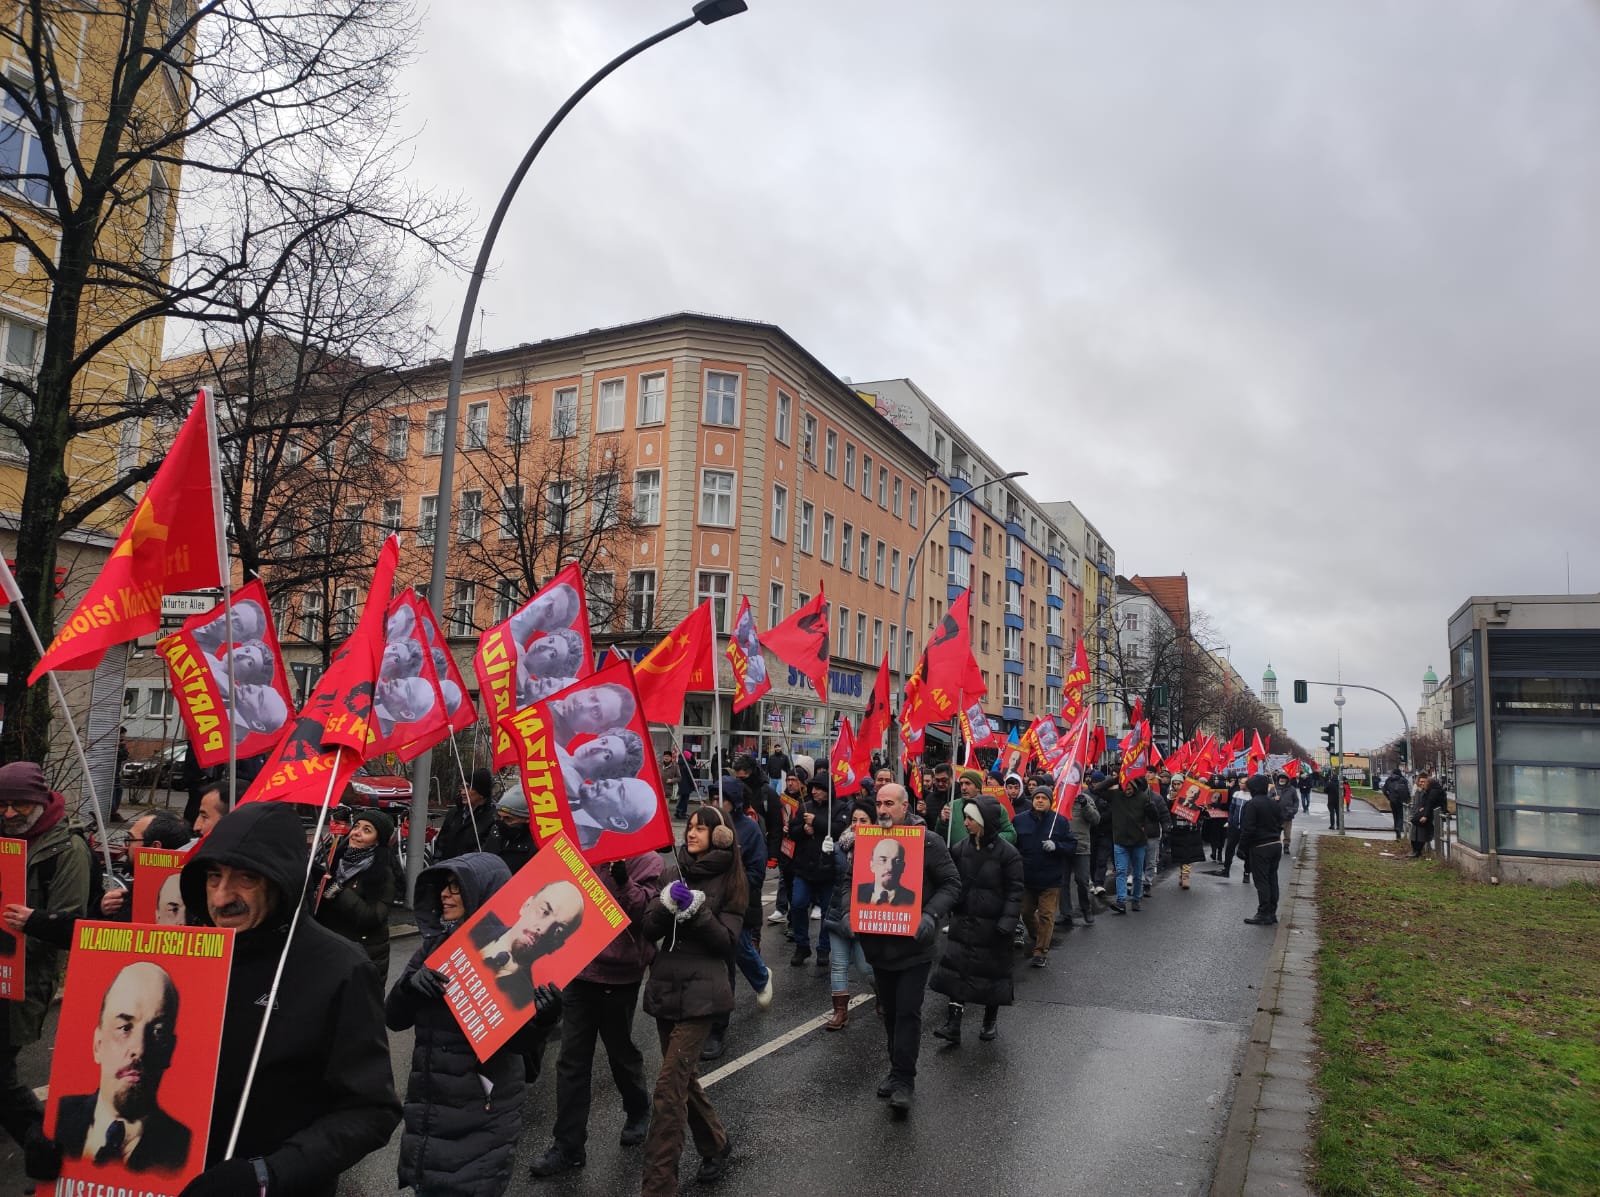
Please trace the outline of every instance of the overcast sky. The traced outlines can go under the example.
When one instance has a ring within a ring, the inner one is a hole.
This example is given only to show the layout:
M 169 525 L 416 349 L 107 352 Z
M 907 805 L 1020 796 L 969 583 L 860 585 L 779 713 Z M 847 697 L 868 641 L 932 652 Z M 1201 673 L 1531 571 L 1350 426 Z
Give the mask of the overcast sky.
M 1120 573 L 1186 573 L 1247 679 L 1271 661 L 1281 679 L 1343 677 L 1386 689 L 1414 714 L 1425 667 L 1447 672 L 1446 618 L 1470 594 L 1564 591 L 1600 590 L 1591 469 L 1600 425 L 1593 393 L 1600 371 L 1600 6 L 1571 2 L 1082 3 L 919 0 L 755 0 L 745 16 L 683 34 L 623 69 L 577 108 L 536 165 L 512 210 L 484 296 L 483 344 L 490 348 L 689 308 L 778 323 L 842 376 L 913 378 L 1042 500 L 1074 499 L 1116 548 Z M 419 180 L 462 194 L 486 220 L 516 160 L 552 110 L 599 63 L 688 10 L 688 0 L 435 0 L 406 83 Z M 1397 716 L 1380 697 L 1351 695 L 1345 727 L 1352 748 L 1394 735 Z M 1288 729 L 1310 747 L 1334 711 L 1327 691 L 1287 711 Z M 441 280 L 435 322 L 448 340 L 465 283 Z

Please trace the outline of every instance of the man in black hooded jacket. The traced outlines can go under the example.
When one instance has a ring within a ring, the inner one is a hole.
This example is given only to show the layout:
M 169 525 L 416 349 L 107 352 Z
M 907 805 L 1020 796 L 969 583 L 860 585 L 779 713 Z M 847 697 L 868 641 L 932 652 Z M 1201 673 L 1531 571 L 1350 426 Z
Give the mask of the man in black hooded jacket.
M 252 1194 L 334 1197 L 340 1174 L 387 1143 L 402 1114 L 393 1083 L 380 979 L 365 951 L 305 916 L 296 925 L 233 1157 L 223 1159 L 274 976 L 304 884 L 308 848 L 298 813 L 288 805 L 254 802 L 224 816 L 195 850 L 181 875 L 181 891 L 190 916 L 202 925 L 234 928 L 235 934 L 205 1171 L 182 1190 L 181 1197 L 235 1197 Z

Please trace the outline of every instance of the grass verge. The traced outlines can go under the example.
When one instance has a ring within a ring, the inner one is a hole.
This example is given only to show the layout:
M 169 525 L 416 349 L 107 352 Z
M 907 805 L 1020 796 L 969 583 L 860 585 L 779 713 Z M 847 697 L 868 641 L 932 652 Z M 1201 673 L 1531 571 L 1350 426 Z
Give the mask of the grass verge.
M 1390 843 L 1328 837 L 1319 843 L 1318 894 L 1322 936 L 1318 1022 L 1323 1051 L 1317 1084 L 1324 1098 L 1314 1150 L 1314 1185 L 1324 1197 L 1444 1193 L 1456 1197 L 1520 1194 L 1600 1194 L 1600 888 L 1573 885 L 1560 890 L 1473 884 L 1441 864 L 1379 855 Z

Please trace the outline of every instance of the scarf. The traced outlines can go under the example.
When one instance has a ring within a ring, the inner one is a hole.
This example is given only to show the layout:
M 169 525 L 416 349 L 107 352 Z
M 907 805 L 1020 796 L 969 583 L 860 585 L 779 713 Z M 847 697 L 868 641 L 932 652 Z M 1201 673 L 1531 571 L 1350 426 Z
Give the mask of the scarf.
M 65 817 L 65 797 L 59 792 L 51 791 L 49 800 L 45 805 L 40 816 L 31 827 L 21 833 L 20 838 L 30 843 L 36 840 L 52 828 Z
M 347 843 L 335 865 L 335 879 L 339 885 L 344 886 L 371 866 L 376 856 L 378 845 L 374 844 L 364 848 L 350 848 Z

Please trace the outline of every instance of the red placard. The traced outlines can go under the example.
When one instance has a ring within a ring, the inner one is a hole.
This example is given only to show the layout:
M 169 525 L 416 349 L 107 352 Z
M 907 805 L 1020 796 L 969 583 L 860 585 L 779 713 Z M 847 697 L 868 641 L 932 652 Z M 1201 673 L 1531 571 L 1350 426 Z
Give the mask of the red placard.
M 614 663 L 552 697 L 516 712 L 502 723 L 522 764 L 521 776 L 530 811 L 532 835 L 541 846 L 560 832 L 566 832 L 592 865 L 622 859 L 671 845 L 673 837 L 658 766 L 630 664 Z
M 735 680 L 733 711 L 738 713 L 756 702 L 773 687 L 748 599 L 741 595 L 741 605 L 726 652 Z
M 26 866 L 26 840 L 0 837 L 0 909 L 9 904 L 27 905 Z M 0 929 L 0 1000 L 24 1001 L 26 936 Z
M 160 848 L 138 847 L 132 851 L 134 876 L 131 918 L 132 922 L 168 926 L 184 926 L 187 922 L 185 906 L 179 889 L 178 878 L 188 858 L 187 851 Z
M 783 827 L 787 828 L 794 817 L 800 810 L 800 800 L 785 793 L 779 795 L 783 811 Z M 779 851 L 783 856 L 792 858 L 795 852 L 795 842 L 785 833 L 782 838 Z
M 81 921 L 74 927 L 50 1077 L 45 1130 L 64 1152 L 58 1194 L 137 1194 L 141 1197 L 174 1197 L 204 1166 L 234 935 L 229 929 L 161 927 Z
M 899 825 L 886 828 L 867 825 L 855 827 L 852 874 L 851 928 L 856 934 L 916 935 L 921 923 L 924 827 Z
M 1192 824 L 1197 822 L 1208 809 L 1213 799 L 1213 791 L 1201 782 L 1189 778 L 1178 786 L 1173 796 L 1172 811 L 1174 816 Z
M 567 837 L 558 831 L 520 871 L 425 960 L 426 967 L 441 970 L 453 980 L 445 998 L 479 1059 L 488 1060 L 534 1013 L 533 988 L 542 985 L 565 986 L 630 923 L 626 914 Z

